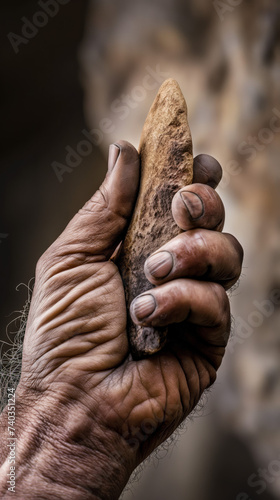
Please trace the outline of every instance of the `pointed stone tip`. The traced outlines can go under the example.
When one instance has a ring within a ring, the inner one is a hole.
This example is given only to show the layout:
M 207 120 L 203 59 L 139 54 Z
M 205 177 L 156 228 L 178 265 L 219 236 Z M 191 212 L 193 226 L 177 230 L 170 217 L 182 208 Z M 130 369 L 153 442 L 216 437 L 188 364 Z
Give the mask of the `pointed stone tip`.
M 171 78 L 170 78 L 166 80 L 165 80 L 160 87 L 159 92 L 167 88 L 170 89 L 174 88 L 172 89 L 176 90 L 175 89 L 181 93 L 183 95 L 179 84 L 175 79 Z
M 188 111 L 187 105 L 184 96 L 178 83 L 175 79 L 169 78 L 162 83 L 152 104 L 148 114 L 143 128 L 139 146 L 139 151 L 141 151 L 143 145 L 152 140 L 155 144 L 155 138 L 159 139 L 164 131 L 168 130 L 170 124 L 176 117 L 180 116 L 180 124 L 184 120 L 184 130 L 189 127 L 185 122 L 187 121 Z
M 177 113 L 178 108 L 184 109 L 187 116 L 188 112 L 187 105 L 183 94 L 181 89 L 177 81 L 172 78 L 168 78 L 170 79 L 165 80 L 160 87 L 152 105 L 149 113 L 147 118 L 148 122 L 150 118 L 150 113 L 155 113 L 156 109 L 161 108 L 161 113 L 164 113 L 164 109 L 167 113 L 167 115 Z

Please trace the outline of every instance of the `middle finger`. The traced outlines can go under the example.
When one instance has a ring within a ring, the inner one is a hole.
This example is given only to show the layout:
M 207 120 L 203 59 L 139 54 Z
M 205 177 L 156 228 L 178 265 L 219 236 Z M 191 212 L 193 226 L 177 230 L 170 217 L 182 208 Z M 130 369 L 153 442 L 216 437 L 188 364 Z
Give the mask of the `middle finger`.
M 172 202 L 172 211 L 173 217 L 178 226 L 183 230 L 187 230 L 199 227 L 207 229 L 212 229 L 218 231 L 222 231 L 225 218 L 225 213 L 224 206 L 220 197 L 214 189 L 207 185 L 197 183 L 185 187 L 176 193 Z

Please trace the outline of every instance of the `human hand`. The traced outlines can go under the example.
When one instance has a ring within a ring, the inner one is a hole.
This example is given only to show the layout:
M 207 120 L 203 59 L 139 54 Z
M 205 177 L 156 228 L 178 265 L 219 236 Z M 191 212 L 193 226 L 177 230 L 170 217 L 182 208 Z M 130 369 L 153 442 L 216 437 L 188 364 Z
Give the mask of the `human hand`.
M 242 248 L 233 236 L 221 233 L 224 222 L 224 206 L 214 189 L 221 178 L 221 169 L 217 161 L 205 154 L 194 159 L 194 183 L 175 195 L 172 205 L 174 220 L 185 231 L 167 243 L 145 262 L 145 274 L 156 287 L 131 303 L 131 316 L 136 323 L 149 326 L 169 326 L 169 341 L 162 351 L 147 359 L 134 361 L 130 355 L 126 331 L 126 306 L 122 281 L 117 266 L 110 259 L 125 233 L 137 196 L 139 184 L 139 157 L 134 147 L 121 140 L 117 146 L 111 146 L 108 173 L 101 187 L 39 260 L 24 343 L 22 374 L 17 391 L 18 409 L 18 465 L 21 469 L 19 488 L 29 498 L 44 498 L 113 499 L 118 497 L 134 468 L 168 437 L 195 407 L 202 394 L 214 381 L 223 357 L 230 329 L 230 309 L 226 290 L 236 282 L 241 272 Z

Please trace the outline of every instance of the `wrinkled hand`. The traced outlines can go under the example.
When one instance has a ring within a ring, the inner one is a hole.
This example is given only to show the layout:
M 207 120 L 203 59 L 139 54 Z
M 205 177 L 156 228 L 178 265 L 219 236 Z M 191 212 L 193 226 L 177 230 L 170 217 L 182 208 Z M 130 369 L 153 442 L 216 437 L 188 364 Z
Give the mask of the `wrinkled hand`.
M 221 169 L 217 161 L 206 155 L 199 155 L 194 162 L 194 184 L 179 191 L 173 199 L 172 210 L 175 221 L 184 231 L 153 254 L 145 263 L 145 275 L 156 287 L 134 300 L 130 308 L 134 323 L 151 326 L 169 326 L 169 341 L 161 352 L 145 360 L 134 361 L 130 355 L 126 332 L 126 307 L 123 286 L 117 265 L 110 260 L 117 246 L 124 237 L 135 202 L 139 185 L 139 160 L 137 150 L 122 140 L 117 146 L 111 146 L 108 173 L 101 187 L 73 219 L 62 234 L 41 257 L 37 265 L 35 285 L 24 343 L 22 374 L 17 396 L 29 409 L 30 414 L 43 415 L 41 426 L 41 449 L 49 449 L 50 462 L 47 477 L 49 491 L 56 492 L 54 484 L 73 480 L 81 498 L 117 498 L 134 468 L 158 445 L 168 437 L 197 404 L 204 390 L 213 383 L 222 360 L 230 330 L 230 308 L 226 292 L 237 280 L 241 272 L 242 248 L 233 236 L 221 233 L 224 223 L 224 207 L 214 189 L 221 178 Z M 68 466 L 73 461 L 77 468 L 73 478 L 68 478 Z M 114 483 L 114 488 L 102 490 L 102 481 Z M 55 478 L 59 462 L 60 482 Z M 96 459 L 102 471 L 97 473 Z M 107 470 L 103 472 L 102 463 L 107 464 Z M 50 432 L 57 437 L 49 438 Z

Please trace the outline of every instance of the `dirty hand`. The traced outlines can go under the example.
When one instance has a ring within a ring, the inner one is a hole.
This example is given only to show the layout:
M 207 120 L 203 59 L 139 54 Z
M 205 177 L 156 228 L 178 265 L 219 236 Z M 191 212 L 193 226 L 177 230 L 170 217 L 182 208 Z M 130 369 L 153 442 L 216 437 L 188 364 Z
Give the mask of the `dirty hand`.
M 138 325 L 169 326 L 169 341 L 161 352 L 145 360 L 134 361 L 130 355 L 126 331 L 126 306 L 122 281 L 117 266 L 110 258 L 124 236 L 136 200 L 139 184 L 139 159 L 137 151 L 128 143 L 122 141 L 110 148 L 108 173 L 101 187 L 72 220 L 65 230 L 40 259 L 37 266 L 35 285 L 24 342 L 22 374 L 16 395 L 17 427 L 17 498 L 72 499 L 117 499 L 134 468 L 171 434 L 196 405 L 202 394 L 214 381 L 223 357 L 230 329 L 230 308 L 226 292 L 239 278 L 242 261 L 242 247 L 232 235 L 222 233 L 224 218 L 223 204 L 214 189 L 221 178 L 221 169 L 217 161 L 206 155 L 201 155 L 194 160 L 194 184 L 183 188 L 173 199 L 172 210 L 175 221 L 184 231 L 161 248 L 146 261 L 144 269 L 147 277 L 156 287 L 134 300 L 131 306 L 131 317 Z M 3 474 L 7 468 L 6 451 L 1 449 Z M 0 479 L 0 492 L 5 487 Z

